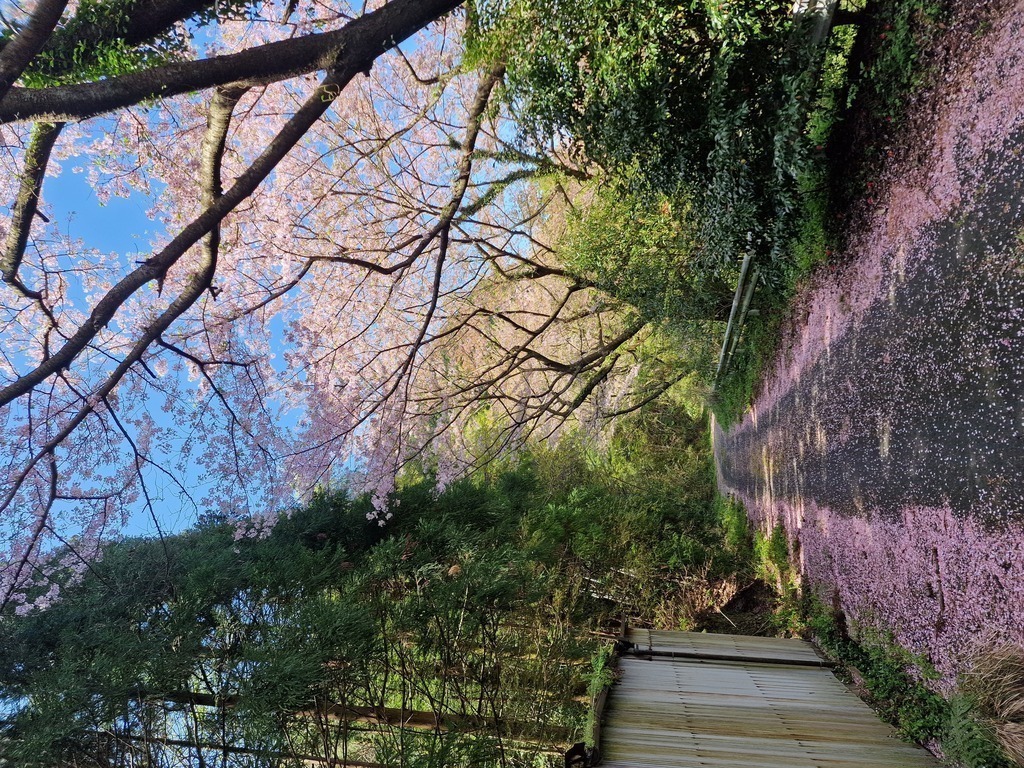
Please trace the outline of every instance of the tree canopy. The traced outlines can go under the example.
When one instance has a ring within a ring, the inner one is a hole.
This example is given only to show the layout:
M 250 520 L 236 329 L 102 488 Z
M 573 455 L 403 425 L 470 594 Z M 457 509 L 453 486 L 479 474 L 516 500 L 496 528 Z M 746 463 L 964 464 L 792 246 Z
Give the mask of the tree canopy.
M 767 61 L 788 27 L 780 5 L 590 1 L 585 12 L 555 0 L 478 3 L 463 11 L 455 0 L 391 0 L 374 4 L 203 2 L 199 0 L 85 0 L 76 4 L 42 1 L 6 24 L 0 43 L 0 199 L 9 201 L 0 266 L 0 513 L 6 544 L 0 571 L 0 606 L 46 599 L 48 552 L 59 551 L 80 572 L 129 515 L 179 504 L 192 514 L 214 507 L 243 521 L 250 534 L 265 532 L 280 510 L 341 479 L 375 499 L 370 516 L 385 524 L 397 475 L 414 463 L 443 486 L 513 447 L 563 434 L 573 422 L 595 429 L 658 398 L 709 360 L 705 331 L 724 317 L 740 255 L 732 246 L 768 236 L 780 198 L 758 193 L 792 153 L 764 150 L 764 136 L 722 121 L 741 113 L 758 125 L 773 109 L 771 77 L 730 62 Z M 136 252 L 106 252 L 82 240 L 48 200 L 48 176 L 83 173 L 99 198 L 146 196 L 157 230 Z M 742 218 L 754 199 L 769 215 Z M 716 242 L 707 226 L 732 221 Z M 748 166 L 730 161 L 753 146 Z M 667 342 L 663 329 L 690 329 Z
M 2 262 L 0 406 L 3 421 L 1 510 L 8 529 L 1 603 L 20 602 L 45 550 L 59 545 L 87 561 L 99 538 L 131 509 L 177 495 L 196 510 L 209 503 L 242 514 L 268 514 L 346 471 L 359 469 L 382 515 L 398 469 L 431 450 L 440 476 L 451 477 L 476 461 L 455 425 L 479 419 L 481 408 L 510 415 L 508 441 L 541 424 L 554 430 L 612 373 L 603 366 L 609 355 L 641 342 L 642 328 L 551 260 L 541 225 L 558 185 L 540 195 L 517 184 L 527 177 L 588 174 L 553 153 L 524 154 L 513 147 L 494 93 L 504 73 L 499 62 L 473 71 L 461 65 L 462 18 L 445 16 L 458 2 L 394 0 L 373 9 L 185 2 L 40 3 L 27 17 L 11 21 L 0 53 L 3 196 L 10 204 Z M 103 253 L 78 239 L 66 221 L 53 220 L 45 179 L 63 168 L 86 173 L 101 202 L 113 195 L 149 194 L 159 231 L 148 253 Z M 206 498 L 194 494 L 188 474 L 196 464 L 213 488 Z M 508 300 L 523 290 L 527 304 Z

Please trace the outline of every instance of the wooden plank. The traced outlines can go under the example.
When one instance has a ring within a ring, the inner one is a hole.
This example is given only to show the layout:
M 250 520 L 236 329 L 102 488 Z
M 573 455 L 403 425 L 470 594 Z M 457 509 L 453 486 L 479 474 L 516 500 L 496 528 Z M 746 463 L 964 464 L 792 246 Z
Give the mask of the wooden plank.
M 676 651 L 670 650 L 655 650 L 633 649 L 632 653 L 640 658 L 666 660 L 678 659 L 689 660 L 724 661 L 737 661 L 741 659 L 746 663 L 755 664 L 778 664 L 796 666 L 805 666 L 831 668 L 835 666 L 832 662 L 821 659 L 812 659 L 779 658 L 771 656 L 757 656 L 750 654 L 740 657 L 734 654 L 725 653 Z
M 890 727 L 880 722 L 872 711 L 826 669 L 807 665 L 808 660 L 819 658 L 811 645 L 800 641 L 689 633 L 633 631 L 629 640 L 654 648 L 706 654 L 704 658 L 656 657 L 649 659 L 625 656 L 620 663 L 621 676 L 612 693 L 602 747 L 605 768 L 935 768 L 939 764 L 921 748 L 899 741 Z M 722 660 L 706 658 L 710 653 L 726 657 Z
M 725 658 L 750 659 L 756 658 L 819 665 L 824 661 L 811 643 L 798 639 L 767 638 L 687 632 L 670 632 L 641 629 L 631 631 L 629 639 L 640 651 L 648 650 L 713 657 L 718 659 Z

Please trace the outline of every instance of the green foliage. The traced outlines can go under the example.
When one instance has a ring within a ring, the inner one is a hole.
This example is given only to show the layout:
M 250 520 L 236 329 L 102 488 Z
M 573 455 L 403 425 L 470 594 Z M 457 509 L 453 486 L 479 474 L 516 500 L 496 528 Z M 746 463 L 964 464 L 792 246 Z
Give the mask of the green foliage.
M 289 721 L 294 750 L 302 741 L 302 720 L 290 716 L 325 701 L 347 702 L 347 706 L 401 706 L 446 712 L 461 701 L 487 701 L 500 677 L 502 694 L 517 695 L 532 712 L 517 715 L 507 703 L 493 716 L 580 729 L 584 711 L 572 701 L 574 660 L 584 654 L 568 628 L 586 620 L 576 603 L 559 604 L 564 627 L 551 633 L 546 583 L 514 543 L 515 523 L 497 517 L 511 502 L 499 489 L 464 482 L 430 504 L 422 486 L 407 489 L 390 531 L 367 523 L 365 504 L 336 493 L 320 493 L 307 507 L 283 518 L 267 539 L 234 541 L 234 528 L 211 517 L 198 530 L 160 540 L 129 540 L 109 547 L 102 561 L 53 608 L 22 618 L 4 617 L 0 673 L 5 699 L 17 713 L 10 723 L 2 755 L 23 764 L 74 759 L 97 752 L 96 739 L 105 733 L 139 732 L 147 721 L 176 718 L 174 707 L 159 715 L 167 700 L 182 704 L 199 696 L 201 720 L 188 727 L 198 742 L 245 731 L 245 744 L 268 749 L 279 743 Z M 462 749 L 447 734 L 431 745 L 415 733 L 419 751 Z M 523 652 L 537 632 L 546 639 L 544 646 Z
M 785 15 L 779 8 L 780 20 L 740 46 L 726 46 L 717 62 L 714 81 L 708 95 L 707 130 L 712 140 L 705 173 L 700 180 L 702 233 L 709 265 L 736 264 L 749 249 L 757 255 L 763 282 L 773 285 L 783 284 L 787 266 L 786 246 L 791 236 L 801 202 L 798 180 L 808 163 L 810 154 L 805 132 L 808 103 L 815 84 L 817 50 L 808 46 L 802 36 L 782 21 Z
M 878 117 L 888 122 L 901 121 L 905 114 L 906 100 L 923 86 L 929 74 L 922 64 L 923 55 L 940 30 L 945 13 L 944 3 L 937 0 L 902 0 L 895 2 L 879 2 L 872 12 L 873 22 L 867 31 L 875 37 L 872 41 L 872 55 L 863 62 L 850 94 L 851 101 L 858 99 Z
M 722 317 L 728 310 L 732 289 L 722 276 L 706 270 L 698 263 L 699 251 L 697 226 L 691 204 L 682 190 L 671 194 L 655 191 L 639 192 L 635 183 L 614 179 L 593 191 L 591 202 L 570 219 L 566 232 L 558 245 L 560 257 L 567 268 L 638 310 L 645 319 L 681 329 Z
M 591 659 L 591 671 L 588 683 L 588 696 L 591 702 L 595 702 L 600 693 L 613 685 L 615 678 L 613 647 L 606 645 L 598 649 Z M 585 728 L 585 743 L 590 747 L 598 746 L 594 735 L 596 727 L 595 711 L 591 708 Z
M 469 39 L 470 60 L 500 58 L 508 64 L 507 93 L 522 123 L 524 135 L 543 144 L 546 137 L 568 133 L 585 146 L 588 157 L 609 167 L 640 162 L 646 173 L 655 173 L 670 185 L 675 185 L 680 159 L 701 157 L 701 99 L 710 81 L 710 65 L 718 44 L 709 12 L 700 2 L 684 5 L 657 0 L 585 0 L 581 3 L 562 0 L 478 0 L 473 7 L 474 34 Z
M 810 598 L 804 606 L 806 623 L 821 648 L 830 656 L 856 672 L 857 682 L 863 686 L 879 714 L 908 738 L 917 742 L 938 741 L 948 758 L 967 768 L 1008 768 L 1012 763 L 1007 760 L 982 716 L 976 699 L 969 694 L 956 693 L 947 700 L 927 687 L 924 682 L 935 677 L 934 669 L 922 658 L 910 653 L 896 644 L 891 636 L 868 628 L 861 628 L 858 639 L 851 639 L 841 618 L 816 600 Z
M 723 531 L 723 542 L 727 550 L 735 555 L 736 561 L 735 571 L 745 570 L 745 564 L 753 562 L 753 539 L 751 535 L 749 519 L 743 506 L 737 500 L 719 494 L 715 501 L 715 513 L 718 521 Z
M 955 695 L 949 700 L 946 718 L 943 730 L 942 745 L 943 751 L 947 758 L 967 768 L 1011 768 L 1014 764 L 1008 759 L 1000 748 L 994 730 L 979 715 L 977 703 L 971 696 Z
M 775 590 L 776 596 L 768 623 L 780 636 L 800 635 L 803 627 L 803 609 L 800 588 L 800 575 L 791 565 L 788 539 L 784 525 L 780 521 L 770 532 L 754 531 L 750 548 L 750 570 L 754 577 Z
M 768 535 L 760 531 L 754 534 L 753 553 L 756 571 L 758 576 L 767 581 L 782 583 L 788 579 L 790 569 L 788 543 L 784 526 L 779 522 Z
M 813 149 L 798 178 L 802 201 L 794 236 L 789 246 L 792 264 L 788 282 L 790 287 L 805 277 L 820 264 L 825 263 L 839 239 L 835 224 L 835 193 L 825 152 L 834 130 L 842 125 L 847 105 L 849 85 L 849 61 L 856 34 L 851 25 L 833 29 L 827 42 L 816 92 L 807 121 L 808 146 Z
M 602 690 L 611 686 L 614 680 L 613 651 L 610 646 L 601 646 L 591 659 L 591 672 L 588 684 L 588 694 L 592 699 L 599 695 Z
M 598 451 L 580 439 L 537 450 L 436 493 L 428 478 L 406 478 L 396 495 L 391 522 L 384 529 L 367 521 L 368 501 L 329 491 L 318 492 L 306 506 L 283 516 L 265 539 L 236 538 L 234 525 L 211 513 L 194 530 L 160 539 L 131 539 L 111 545 L 78 583 L 68 584 L 59 603 L 23 617 L 0 616 L 0 691 L 10 714 L 1 757 L 22 764 L 72 762 L 123 748 L 120 736 L 172 730 L 200 743 L 226 738 L 254 750 L 318 754 L 340 731 L 318 731 L 304 714 L 325 705 L 475 715 L 507 724 L 504 732 L 408 731 L 384 724 L 348 735 L 351 753 L 430 763 L 471 756 L 474 765 L 494 764 L 498 752 L 518 755 L 512 765 L 547 759 L 535 749 L 551 726 L 569 743 L 582 737 L 587 711 L 579 696 L 595 680 L 608 681 L 603 667 L 589 673 L 586 661 L 598 651 L 594 628 L 626 611 L 637 624 L 677 627 L 684 617 L 708 608 L 713 584 L 730 576 L 735 560 L 714 506 L 714 480 L 704 420 L 681 391 L 622 420 L 606 450 Z M 230 764 L 249 764 L 253 756 L 240 754 Z
M 793 31 L 788 2 L 676 3 L 659 0 L 589 0 L 582 6 L 557 0 L 516 0 L 475 3 L 469 60 L 503 59 L 508 65 L 507 94 L 524 128 L 524 139 L 543 145 L 554 136 L 566 136 L 617 179 L 675 197 L 681 184 L 700 224 L 699 271 L 710 279 L 724 280 L 748 247 L 767 257 L 766 265 L 780 260 L 799 197 L 796 179 L 808 155 L 803 133 L 816 53 Z
M 671 395 L 620 421 L 606 453 L 583 455 L 569 444 L 535 455 L 537 467 L 554 467 L 557 476 L 573 478 L 560 496 L 546 496 L 547 505 L 528 514 L 523 523 L 539 560 L 559 564 L 564 574 L 575 573 L 575 583 L 604 598 L 590 610 L 613 617 L 625 609 L 636 624 L 675 628 L 689 626 L 714 606 L 714 586 L 732 577 L 738 559 L 731 547 L 723 543 L 725 532 L 715 509 L 715 481 L 703 414 L 691 415 L 685 396 Z
M 137 0 L 122 0 L 111 2 L 86 0 L 79 4 L 75 14 L 32 61 L 22 78 L 27 87 L 34 88 L 93 80 L 124 74 L 148 66 L 164 62 L 186 50 L 186 42 L 173 32 L 165 35 L 157 46 L 138 47 L 125 43 L 125 38 Z
M 788 26 L 788 5 L 782 2 L 708 3 L 678 3 L 661 0 L 588 0 L 584 3 L 555 0 L 479 0 L 474 4 L 469 48 L 471 61 L 500 58 L 508 64 L 507 91 L 528 136 L 541 141 L 565 133 L 580 143 L 589 158 L 611 169 L 638 167 L 644 178 L 656 188 L 672 190 L 684 179 L 702 178 L 705 160 L 716 142 L 716 130 L 707 121 L 716 108 L 715 91 L 727 81 L 750 106 L 750 115 L 756 119 L 760 108 L 750 87 L 776 64 L 778 43 Z
M 762 287 L 760 293 L 759 314 L 748 318 L 742 330 L 742 334 L 731 360 L 728 372 L 717 381 L 710 402 L 711 407 L 719 424 L 725 429 L 740 419 L 752 401 L 763 376 L 772 360 L 778 341 L 779 329 L 785 303 L 778 295 L 774 295 Z
M 640 182 L 633 183 L 622 179 L 607 179 L 585 187 L 555 248 L 563 265 L 570 272 L 628 305 L 652 328 L 637 353 L 645 362 L 633 389 L 640 401 L 655 396 L 674 382 L 674 389 L 688 391 L 691 402 L 702 409 L 714 361 L 714 341 L 720 332 L 720 320 L 729 311 L 734 273 L 726 277 L 704 268 L 697 239 L 698 227 L 690 200 L 681 189 L 671 194 L 650 189 L 640 191 Z

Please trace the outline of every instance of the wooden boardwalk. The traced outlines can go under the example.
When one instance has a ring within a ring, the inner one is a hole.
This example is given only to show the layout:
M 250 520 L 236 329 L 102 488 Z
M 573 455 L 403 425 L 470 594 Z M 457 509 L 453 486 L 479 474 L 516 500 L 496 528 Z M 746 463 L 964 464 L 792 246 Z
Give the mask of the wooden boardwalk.
M 937 768 L 939 762 L 918 747 L 902 742 L 891 728 L 878 720 L 874 713 L 827 670 L 812 646 L 805 641 L 709 634 L 636 630 L 629 635 L 637 649 L 620 660 L 620 681 L 613 687 L 602 737 L 602 766 L 613 768 Z

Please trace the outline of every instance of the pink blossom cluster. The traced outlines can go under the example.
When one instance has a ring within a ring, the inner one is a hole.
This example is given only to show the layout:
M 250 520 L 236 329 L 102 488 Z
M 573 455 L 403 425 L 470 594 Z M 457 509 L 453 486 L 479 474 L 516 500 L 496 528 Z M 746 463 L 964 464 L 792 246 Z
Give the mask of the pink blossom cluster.
M 905 507 L 897 519 L 874 514 L 863 517 L 845 517 L 803 500 L 776 501 L 771 506 L 746 498 L 742 499 L 755 522 L 767 531 L 781 522 L 790 538 L 791 549 L 805 584 L 831 605 L 835 600 L 854 623 L 892 633 L 897 643 L 929 660 L 942 676 L 940 686 L 950 689 L 983 645 L 996 639 L 1024 645 L 1024 523 L 1018 522 L 992 529 L 974 519 L 955 515 L 948 509 Z

